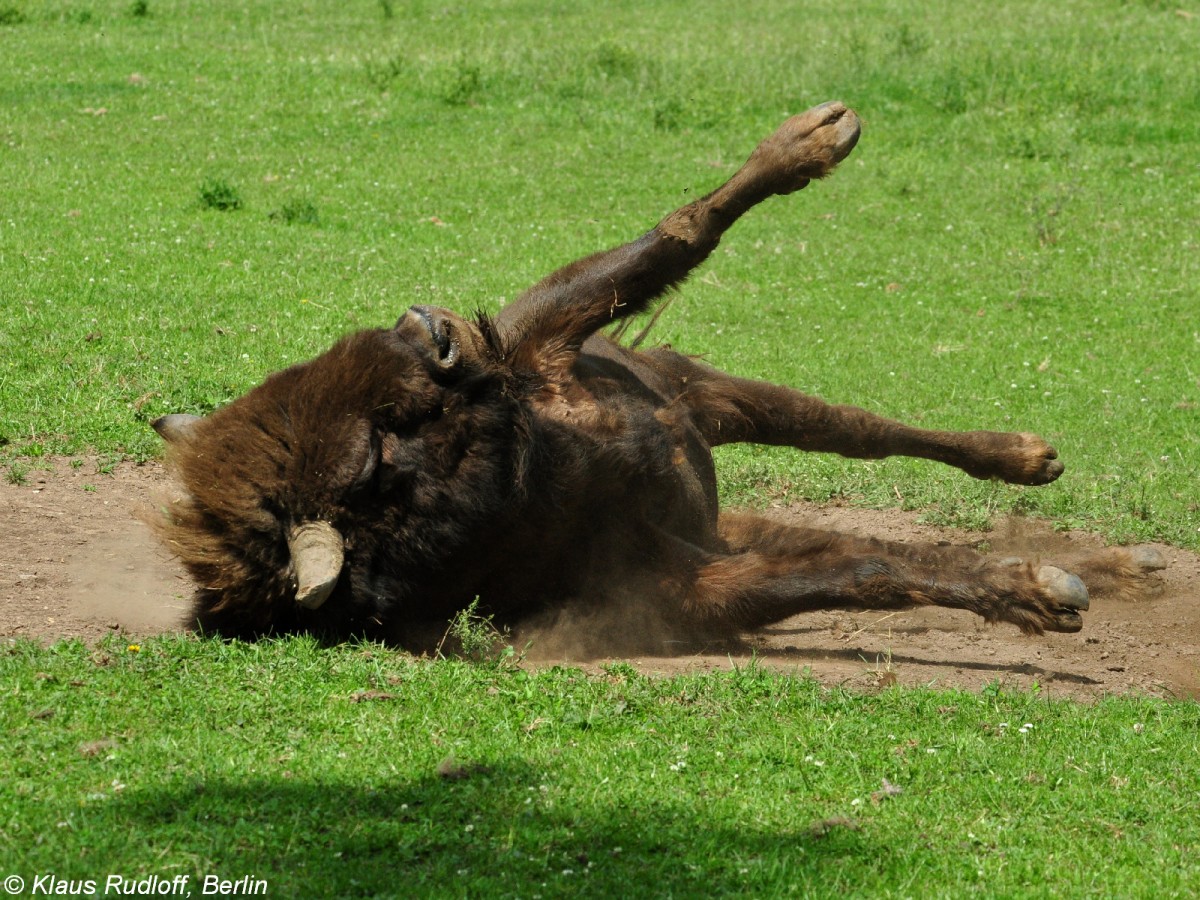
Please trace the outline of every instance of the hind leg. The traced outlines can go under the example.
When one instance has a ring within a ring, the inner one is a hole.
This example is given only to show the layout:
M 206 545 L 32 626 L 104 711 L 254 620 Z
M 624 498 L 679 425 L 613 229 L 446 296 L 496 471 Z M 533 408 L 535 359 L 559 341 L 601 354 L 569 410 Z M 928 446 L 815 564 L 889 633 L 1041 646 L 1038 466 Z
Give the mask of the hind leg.
M 1048 631 L 1073 632 L 1083 627 L 1080 613 L 1088 608 L 1087 590 L 1077 577 L 1056 567 L 1008 560 L 993 561 L 965 548 L 895 543 L 813 529 L 782 526 L 753 515 L 724 515 L 719 528 L 729 552 L 708 555 L 693 567 L 678 592 L 682 614 L 693 626 L 710 630 L 756 628 L 803 612 L 820 609 L 902 609 L 926 604 L 969 610 L 992 622 L 1007 621 L 1032 634 Z
M 979 479 L 997 478 L 1015 484 L 1040 485 L 1055 481 L 1064 470 L 1055 449 L 1036 434 L 982 431 L 954 432 L 919 429 L 849 405 L 834 405 L 787 387 L 732 376 L 669 350 L 647 350 L 643 355 L 676 392 L 709 446 L 740 442 L 787 446 L 807 451 L 836 453 L 849 458 L 875 459 L 899 455 L 932 460 L 954 466 Z

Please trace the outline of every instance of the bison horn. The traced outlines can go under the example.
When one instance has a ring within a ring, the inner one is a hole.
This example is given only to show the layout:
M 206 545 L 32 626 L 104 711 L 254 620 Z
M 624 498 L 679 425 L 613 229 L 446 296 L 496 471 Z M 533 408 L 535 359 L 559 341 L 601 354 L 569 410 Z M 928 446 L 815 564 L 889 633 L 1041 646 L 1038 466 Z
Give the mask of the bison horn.
M 293 527 L 288 535 L 288 545 L 297 578 L 297 588 L 296 601 L 305 608 L 316 609 L 326 601 L 337 583 L 344 561 L 343 540 L 338 531 L 329 523 L 321 521 L 309 521 Z
M 169 443 L 175 443 L 188 435 L 197 423 L 201 421 L 203 417 L 186 414 L 169 414 L 154 420 L 151 424 L 155 431 L 165 440 Z

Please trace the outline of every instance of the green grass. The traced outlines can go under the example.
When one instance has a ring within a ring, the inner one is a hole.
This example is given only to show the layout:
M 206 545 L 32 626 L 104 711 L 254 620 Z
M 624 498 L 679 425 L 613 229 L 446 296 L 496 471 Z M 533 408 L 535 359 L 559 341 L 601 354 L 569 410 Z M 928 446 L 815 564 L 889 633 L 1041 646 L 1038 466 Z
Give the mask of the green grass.
M 1038 430 L 1058 445 L 1069 471 L 1056 485 L 1034 490 L 977 482 L 926 462 L 862 462 L 757 447 L 720 452 L 725 499 L 746 504 L 800 497 L 924 509 L 929 519 L 980 528 L 1006 512 L 1045 516 L 1062 526 L 1200 548 L 1200 300 L 1196 292 L 1200 211 L 1200 12 L 1189 2 L 803 3 L 536 4 L 17 1 L 0 3 L 0 464 L 7 481 L 20 484 L 47 454 L 150 458 L 160 450 L 147 422 L 166 412 L 205 413 L 351 329 L 388 323 L 414 301 L 491 310 L 558 265 L 637 235 L 674 207 L 717 185 L 785 115 L 840 96 L 867 121 L 861 145 L 833 179 L 757 210 L 736 228 L 659 323 L 657 336 L 739 374 L 769 379 L 930 427 Z M 977 695 L 892 690 L 864 697 L 761 671 L 654 681 L 618 665 L 604 677 L 416 660 L 376 648 L 158 639 L 133 652 L 120 643 L 0 649 L 5 735 L 0 741 L 0 872 L 101 880 L 107 873 L 268 878 L 271 896 L 964 896 L 1184 896 L 1198 891 L 1196 704 L 1117 698 L 1086 707 L 990 690 Z
M 620 663 L 593 677 L 566 668 L 530 673 L 507 667 L 423 661 L 370 645 L 326 650 L 301 639 L 250 645 L 184 638 L 42 649 L 24 643 L 0 653 L 6 740 L 22 752 L 0 754 L 0 866 L 27 879 L 47 871 L 67 880 L 186 876 L 267 879 L 271 896 L 933 896 L 1184 896 L 1200 888 L 1196 769 L 1200 709 L 1194 704 L 1115 698 L 1090 706 L 989 689 L 978 694 L 890 690 L 868 697 L 749 667 L 725 674 L 651 679 Z
M 899 0 L 847 13 L 843 3 L 631 4 L 596 13 L 576 4 L 488 4 L 42 3 L 25 0 L 0 19 L 0 168 L 7 194 L 0 216 L 0 464 L 22 456 L 93 451 L 145 458 L 160 452 L 147 421 L 168 411 L 206 412 L 243 392 L 272 370 L 318 352 L 345 330 L 388 322 L 413 301 L 492 309 L 559 264 L 638 234 L 676 205 L 716 185 L 786 114 L 838 95 L 866 118 L 862 144 L 834 179 L 757 210 L 733 232 L 658 327 L 658 336 L 740 374 L 767 378 L 930 427 L 1038 430 L 1056 443 L 1069 467 L 1060 484 L 1036 491 L 973 482 L 924 462 L 865 463 L 751 447 L 722 451 L 725 494 L 736 503 L 800 497 L 928 509 L 939 520 L 976 526 L 1010 510 L 1100 530 L 1118 540 L 1156 538 L 1200 548 L 1196 233 L 1200 230 L 1200 73 L 1193 60 L 1199 22 L 1151 1 L 931 5 Z

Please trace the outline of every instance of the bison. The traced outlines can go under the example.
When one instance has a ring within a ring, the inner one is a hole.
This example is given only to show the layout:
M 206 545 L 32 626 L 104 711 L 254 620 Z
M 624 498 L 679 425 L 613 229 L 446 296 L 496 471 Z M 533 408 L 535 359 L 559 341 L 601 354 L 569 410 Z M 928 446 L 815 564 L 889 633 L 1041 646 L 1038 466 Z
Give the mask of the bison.
M 199 585 L 191 618 L 199 629 L 240 638 L 303 630 L 337 640 L 355 635 L 410 647 L 475 601 L 499 624 L 516 625 L 565 606 L 619 612 L 596 620 L 601 631 L 666 629 L 683 641 L 731 635 L 817 608 L 896 609 L 928 604 L 971 610 L 990 622 L 1008 621 L 1028 633 L 1078 631 L 1090 597 L 1080 575 L 1034 560 L 989 558 L 963 547 L 897 543 L 779 524 L 753 513 L 719 511 L 712 447 L 733 442 L 756 442 L 867 459 L 906 454 L 951 465 L 976 478 L 1044 486 L 1064 472 L 1053 447 L 1033 433 L 925 431 L 776 385 L 737 378 L 666 347 L 641 350 L 599 334 L 609 323 L 643 312 L 706 259 L 739 216 L 771 196 L 791 194 L 830 174 L 860 139 L 860 120 L 843 102 L 828 102 L 787 120 L 723 186 L 677 210 L 631 243 L 578 260 L 550 275 L 492 316 L 414 305 L 392 326 L 345 336 L 323 355 L 272 375 L 246 395 L 204 417 L 172 414 L 155 421 L 181 494 L 164 508 L 159 530 Z M 1075 569 L 1086 578 L 1137 578 L 1162 564 L 1153 550 L 1112 548 Z

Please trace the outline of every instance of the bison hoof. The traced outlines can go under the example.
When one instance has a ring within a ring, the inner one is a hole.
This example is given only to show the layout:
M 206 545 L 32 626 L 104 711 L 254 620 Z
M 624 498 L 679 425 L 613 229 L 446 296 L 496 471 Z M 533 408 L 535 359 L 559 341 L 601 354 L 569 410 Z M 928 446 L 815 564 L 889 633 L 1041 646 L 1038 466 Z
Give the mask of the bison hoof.
M 1168 564 L 1167 560 L 1163 553 L 1154 547 L 1146 546 L 1133 546 L 1126 549 L 1132 565 L 1144 573 L 1159 571 L 1167 568 Z
M 1063 632 L 1078 632 L 1084 623 L 1079 613 L 1089 608 L 1089 595 L 1086 587 L 1078 576 L 1053 566 L 1044 566 L 1037 569 L 1036 577 L 1039 584 L 1052 598 L 1048 629 Z
M 1008 479 L 1012 482 L 1034 486 L 1048 484 L 1056 480 L 1064 472 L 1064 465 L 1058 458 L 1057 450 L 1036 435 L 1025 433 L 1017 435 L 1022 445 L 1014 460 L 1019 466 L 1019 473 L 1012 473 L 1016 476 Z
M 1009 483 L 1036 486 L 1052 483 L 1064 472 L 1064 464 L 1059 461 L 1056 449 L 1034 433 L 971 432 L 964 436 L 965 461 L 960 465 L 969 474 L 980 479 L 997 478 Z
M 1031 484 L 1038 485 L 1051 483 L 1059 477 L 1063 472 L 1065 467 L 1063 463 L 1056 459 L 1046 459 L 1037 471 Z
M 811 179 L 825 177 L 854 149 L 860 134 L 861 123 L 857 115 L 839 101 L 830 101 L 788 119 L 775 133 L 760 144 L 753 155 L 749 164 L 756 177 L 774 193 L 787 194 L 805 187 Z

